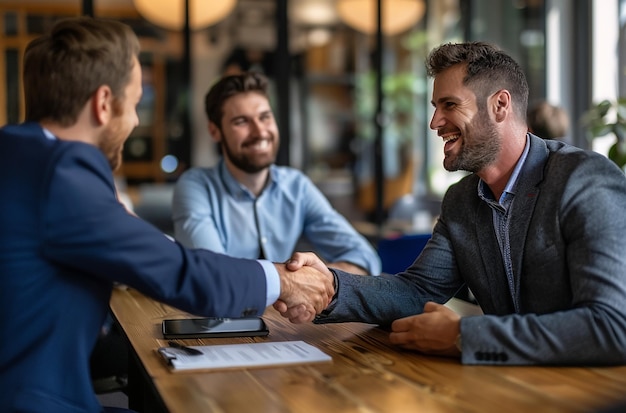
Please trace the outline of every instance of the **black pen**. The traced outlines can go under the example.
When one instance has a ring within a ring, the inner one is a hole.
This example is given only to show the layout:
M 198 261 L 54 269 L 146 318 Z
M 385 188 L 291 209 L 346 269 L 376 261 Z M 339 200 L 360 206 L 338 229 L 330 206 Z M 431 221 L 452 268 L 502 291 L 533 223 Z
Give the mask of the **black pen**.
M 182 350 L 189 355 L 201 355 L 204 353 L 203 352 L 197 349 L 186 346 L 174 341 L 168 341 L 169 346 L 173 348 L 180 349 Z

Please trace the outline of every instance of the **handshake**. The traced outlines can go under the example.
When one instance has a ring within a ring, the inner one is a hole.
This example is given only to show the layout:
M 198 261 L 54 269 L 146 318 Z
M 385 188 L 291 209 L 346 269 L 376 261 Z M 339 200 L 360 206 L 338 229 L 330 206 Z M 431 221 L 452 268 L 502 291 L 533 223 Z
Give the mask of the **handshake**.
M 323 310 L 328 306 L 335 293 L 334 276 L 325 264 L 314 253 L 296 253 L 285 263 L 274 263 L 280 277 L 280 296 L 273 306 L 284 317 L 295 323 L 310 322 Z

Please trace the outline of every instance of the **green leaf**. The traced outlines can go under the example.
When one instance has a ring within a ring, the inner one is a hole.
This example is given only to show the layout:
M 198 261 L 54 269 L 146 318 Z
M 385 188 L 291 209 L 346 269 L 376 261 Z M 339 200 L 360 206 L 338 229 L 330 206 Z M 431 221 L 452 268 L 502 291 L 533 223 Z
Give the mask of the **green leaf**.
M 604 136 L 613 131 L 612 125 L 598 124 L 594 124 L 596 125 L 591 125 L 589 129 L 592 136 L 595 137 L 599 137 Z
M 626 125 L 617 123 L 619 124 L 615 124 L 613 128 L 613 132 L 616 136 L 618 140 L 618 142 L 622 142 L 626 141 Z
M 604 100 L 601 102 L 596 106 L 598 110 L 600 117 L 602 117 L 606 116 L 606 115 L 613 105 L 612 104 L 609 100 Z
M 618 165 L 622 170 L 625 164 L 626 166 L 626 151 L 620 143 L 617 142 L 611 146 L 608 152 L 608 158 Z

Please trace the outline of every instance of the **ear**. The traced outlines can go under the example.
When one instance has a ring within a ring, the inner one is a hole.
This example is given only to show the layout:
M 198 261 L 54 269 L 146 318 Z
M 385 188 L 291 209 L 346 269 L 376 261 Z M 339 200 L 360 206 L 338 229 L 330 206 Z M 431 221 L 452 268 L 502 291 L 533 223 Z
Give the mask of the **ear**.
M 508 90 L 504 89 L 498 91 L 492 95 L 490 103 L 494 113 L 496 122 L 502 122 L 508 115 L 512 110 L 511 102 L 512 104 L 511 96 Z
M 101 85 L 92 96 L 91 100 L 94 118 L 98 126 L 105 125 L 110 121 L 113 116 L 113 95 L 110 87 L 106 85 Z
M 218 143 L 222 141 L 222 136 L 220 128 L 214 123 L 209 121 L 208 125 L 208 129 L 211 136 L 214 142 Z

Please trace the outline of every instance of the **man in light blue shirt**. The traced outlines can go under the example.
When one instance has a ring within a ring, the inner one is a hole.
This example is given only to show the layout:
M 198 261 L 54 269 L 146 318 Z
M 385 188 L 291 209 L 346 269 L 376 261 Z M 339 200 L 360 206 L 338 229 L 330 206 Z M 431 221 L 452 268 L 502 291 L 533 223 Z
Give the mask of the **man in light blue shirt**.
M 257 72 L 224 77 L 211 88 L 205 99 L 205 108 L 209 121 L 209 131 L 214 140 L 220 144 L 223 156 L 218 165 L 212 168 L 193 168 L 182 175 L 176 184 L 173 200 L 173 217 L 176 240 L 189 247 L 202 248 L 242 258 L 262 258 L 282 263 L 290 257 L 302 235 L 308 240 L 329 266 L 360 274 L 378 274 L 382 268 L 376 252 L 365 238 L 359 234 L 330 204 L 309 178 L 296 169 L 274 165 L 279 143 L 279 132 L 267 97 L 267 80 Z

